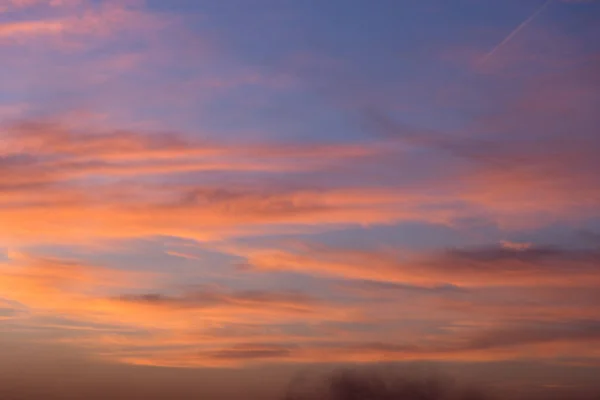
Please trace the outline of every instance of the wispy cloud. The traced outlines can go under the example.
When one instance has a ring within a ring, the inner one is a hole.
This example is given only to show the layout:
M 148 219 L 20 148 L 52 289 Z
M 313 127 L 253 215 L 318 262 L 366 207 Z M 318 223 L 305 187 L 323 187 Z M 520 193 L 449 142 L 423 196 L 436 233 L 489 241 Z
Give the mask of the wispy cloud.
M 533 14 L 526 19 L 520 24 L 512 31 L 499 43 L 483 57 L 479 61 L 479 66 L 483 65 L 501 48 L 507 43 L 511 40 L 522 30 L 534 20 L 539 15 L 551 4 L 552 0 L 546 0 Z
M 600 255 L 596 250 L 568 250 L 550 247 L 510 248 L 503 246 L 472 249 L 459 249 L 443 251 L 438 254 L 416 255 L 394 250 L 368 251 L 328 248 L 321 246 L 308 246 L 298 250 L 248 250 L 248 264 L 256 269 L 286 271 L 351 278 L 422 285 L 435 285 L 450 284 L 462 286 L 525 285 L 560 285 L 596 283 L 600 276 L 596 264 Z

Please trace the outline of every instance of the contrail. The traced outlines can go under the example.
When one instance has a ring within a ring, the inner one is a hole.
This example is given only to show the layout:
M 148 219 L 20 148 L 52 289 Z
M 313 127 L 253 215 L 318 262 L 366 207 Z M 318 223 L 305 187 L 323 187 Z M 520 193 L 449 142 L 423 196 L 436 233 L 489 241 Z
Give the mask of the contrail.
M 524 21 L 518 26 L 503 40 L 485 55 L 481 59 L 478 63 L 478 67 L 482 65 L 491 57 L 503 46 L 507 43 L 538 16 L 553 0 L 547 0 L 544 4 L 537 9 L 531 16 Z

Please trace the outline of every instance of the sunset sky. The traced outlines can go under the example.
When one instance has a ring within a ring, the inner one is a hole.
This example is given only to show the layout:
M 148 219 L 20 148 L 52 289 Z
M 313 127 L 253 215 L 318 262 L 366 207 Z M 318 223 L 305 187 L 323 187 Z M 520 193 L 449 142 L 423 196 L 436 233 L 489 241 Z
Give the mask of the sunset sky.
M 566 391 L 588 394 L 599 388 L 600 361 L 600 1 L 569 0 L 0 0 L 0 397 L 92 398 L 98 390 L 133 390 L 150 398 L 239 398 L 241 392 L 276 398 L 297 371 L 334 365 L 368 365 L 379 362 L 426 363 L 494 388 L 525 396 Z

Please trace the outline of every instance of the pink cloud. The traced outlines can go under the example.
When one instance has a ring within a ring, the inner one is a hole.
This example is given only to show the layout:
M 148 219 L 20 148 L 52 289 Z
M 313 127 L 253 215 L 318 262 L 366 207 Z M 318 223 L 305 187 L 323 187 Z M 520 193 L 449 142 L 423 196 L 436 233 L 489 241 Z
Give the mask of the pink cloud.
M 452 250 L 438 254 L 412 255 L 390 250 L 368 251 L 329 248 L 322 246 L 305 246 L 296 250 L 273 249 L 269 250 L 254 249 L 241 250 L 238 254 L 247 256 L 248 265 L 259 270 L 274 271 L 289 271 L 319 276 L 338 276 L 350 279 L 403 283 L 430 287 L 445 284 L 469 287 L 504 286 L 561 285 L 574 286 L 600 282 L 600 270 L 594 266 L 600 256 L 595 250 L 571 251 L 551 248 L 519 247 L 495 247 L 465 250 Z

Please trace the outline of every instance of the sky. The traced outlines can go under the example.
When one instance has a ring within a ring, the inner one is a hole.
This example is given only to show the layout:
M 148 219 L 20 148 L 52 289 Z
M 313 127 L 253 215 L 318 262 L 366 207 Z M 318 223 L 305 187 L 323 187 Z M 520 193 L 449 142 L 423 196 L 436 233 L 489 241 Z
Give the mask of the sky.
M 596 376 L 600 368 L 600 4 L 595 0 L 0 0 L 0 398 L 115 398 L 115 392 L 141 398 L 279 398 L 300 370 L 324 370 L 333 366 L 425 365 L 516 399 L 555 395 L 576 396 L 600 393 Z

